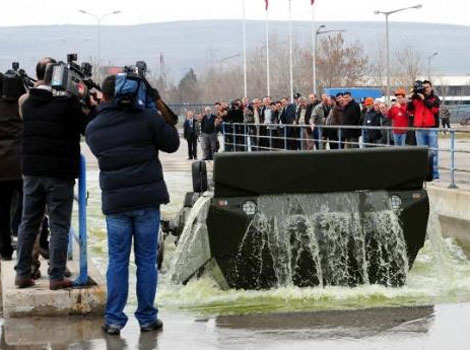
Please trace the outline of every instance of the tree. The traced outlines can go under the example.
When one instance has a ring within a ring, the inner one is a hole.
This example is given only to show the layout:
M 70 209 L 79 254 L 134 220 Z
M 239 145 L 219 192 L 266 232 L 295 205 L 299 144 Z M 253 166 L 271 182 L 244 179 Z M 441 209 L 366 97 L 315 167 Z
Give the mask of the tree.
M 393 78 L 392 82 L 392 86 L 398 86 L 407 88 L 411 87 L 414 81 L 417 80 L 420 73 L 422 62 L 422 55 L 419 50 L 412 46 L 405 46 L 394 52 L 393 57 L 393 65 L 394 69 L 392 74 Z
M 180 102 L 190 103 L 194 103 L 199 102 L 201 94 L 201 90 L 198 81 L 197 76 L 192 67 L 183 77 L 180 81 L 178 85 L 179 99 Z
M 357 42 L 350 45 L 346 45 L 343 35 L 340 33 L 334 36 L 329 36 L 321 39 L 317 56 L 317 70 L 319 78 L 319 84 L 321 87 L 344 86 L 355 86 L 360 85 L 363 81 L 368 69 L 368 58 L 364 55 L 364 51 L 361 45 Z

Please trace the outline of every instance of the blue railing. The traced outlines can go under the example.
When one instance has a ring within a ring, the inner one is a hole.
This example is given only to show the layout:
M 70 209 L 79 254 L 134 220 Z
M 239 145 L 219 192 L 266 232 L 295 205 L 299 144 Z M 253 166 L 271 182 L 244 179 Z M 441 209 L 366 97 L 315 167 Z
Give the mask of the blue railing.
M 68 256 L 69 260 L 73 260 L 73 242 L 76 241 L 79 246 L 79 275 L 73 282 L 73 286 L 78 287 L 89 285 L 87 258 L 87 200 L 86 177 L 86 162 L 85 158 L 82 154 L 80 157 L 80 168 L 78 184 L 78 197 L 74 199 L 78 202 L 78 224 L 79 232 L 78 237 L 72 227 L 69 235 Z

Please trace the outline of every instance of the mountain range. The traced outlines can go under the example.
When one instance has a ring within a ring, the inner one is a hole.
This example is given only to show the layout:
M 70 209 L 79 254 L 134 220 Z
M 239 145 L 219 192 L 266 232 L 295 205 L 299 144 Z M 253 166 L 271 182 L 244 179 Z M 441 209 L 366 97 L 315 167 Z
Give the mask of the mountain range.
M 166 74 L 174 80 L 178 80 L 190 67 L 199 73 L 212 64 L 223 62 L 230 64 L 241 64 L 242 42 L 242 22 L 238 20 L 213 20 L 209 21 L 185 21 L 147 24 L 128 26 L 101 26 L 101 62 L 119 66 L 132 64 L 137 60 L 145 60 L 152 71 L 158 74 L 162 53 Z M 77 25 L 52 25 L 46 26 L 0 27 L 0 70 L 3 71 L 10 67 L 12 61 L 16 61 L 32 75 L 35 64 L 39 57 L 50 56 L 64 60 L 67 53 L 79 53 L 79 60 L 95 60 L 97 55 L 97 27 Z M 414 46 L 422 56 L 423 67 L 427 67 L 427 58 L 434 52 L 439 53 L 432 61 L 433 74 L 470 76 L 470 26 L 458 26 L 454 25 L 390 22 L 390 45 L 392 51 L 405 46 Z M 385 26 L 383 22 L 325 22 L 326 29 L 345 29 L 345 41 L 361 43 L 370 59 L 376 55 L 378 45 L 384 40 Z M 246 21 L 246 26 L 248 51 L 265 44 L 265 21 Z M 297 42 L 311 48 L 312 23 L 308 22 L 293 22 L 293 32 Z M 288 37 L 288 22 L 282 21 L 269 21 L 270 35 L 278 37 L 278 42 L 286 42 Z

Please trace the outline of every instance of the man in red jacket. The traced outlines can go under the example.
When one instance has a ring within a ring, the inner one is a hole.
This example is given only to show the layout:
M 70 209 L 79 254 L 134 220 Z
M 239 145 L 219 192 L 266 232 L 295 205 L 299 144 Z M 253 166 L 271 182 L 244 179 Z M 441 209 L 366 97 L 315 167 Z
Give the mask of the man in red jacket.
M 435 128 L 439 127 L 439 114 L 440 102 L 439 97 L 435 95 L 430 81 L 426 80 L 422 82 L 422 91 L 416 91 L 412 97 L 412 101 L 408 105 L 408 111 L 414 114 L 414 126 L 417 128 L 424 128 L 415 131 L 418 146 L 428 146 L 432 153 L 433 163 L 433 179 L 439 179 L 438 162 L 438 133 Z
M 397 101 L 388 112 L 387 117 L 392 120 L 392 124 L 395 129 L 393 129 L 393 134 L 394 144 L 397 146 L 405 146 L 406 136 L 407 130 L 402 128 L 408 127 L 409 122 L 409 118 L 407 110 L 406 93 L 405 89 L 398 89 L 395 94 Z

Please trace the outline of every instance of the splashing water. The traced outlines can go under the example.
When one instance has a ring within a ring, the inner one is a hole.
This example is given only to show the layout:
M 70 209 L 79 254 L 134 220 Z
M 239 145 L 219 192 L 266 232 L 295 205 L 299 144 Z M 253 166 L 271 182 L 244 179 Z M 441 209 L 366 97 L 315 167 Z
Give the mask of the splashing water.
M 264 288 L 293 285 L 300 286 L 347 285 L 351 286 L 367 283 L 378 283 L 389 286 L 401 285 L 405 282 L 408 271 L 408 262 L 404 237 L 398 218 L 390 205 L 389 195 L 385 192 L 353 192 L 349 193 L 270 196 L 260 196 L 258 203 L 258 212 L 254 217 L 246 232 L 237 255 L 236 277 L 237 285 L 253 288 Z M 275 272 L 270 281 L 270 271 Z

